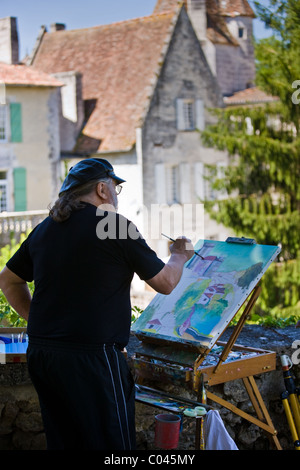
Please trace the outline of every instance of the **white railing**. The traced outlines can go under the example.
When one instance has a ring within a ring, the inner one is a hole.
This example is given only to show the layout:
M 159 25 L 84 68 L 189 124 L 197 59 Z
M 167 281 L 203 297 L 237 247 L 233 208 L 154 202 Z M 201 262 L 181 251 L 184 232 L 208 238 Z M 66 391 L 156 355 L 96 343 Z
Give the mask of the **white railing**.
M 30 231 L 43 220 L 48 216 L 49 212 L 48 210 L 31 210 L 33 211 L 11 212 L 0 212 L 0 244 L 2 245 L 8 243 L 11 237 L 18 239 L 21 234 L 26 233 Z

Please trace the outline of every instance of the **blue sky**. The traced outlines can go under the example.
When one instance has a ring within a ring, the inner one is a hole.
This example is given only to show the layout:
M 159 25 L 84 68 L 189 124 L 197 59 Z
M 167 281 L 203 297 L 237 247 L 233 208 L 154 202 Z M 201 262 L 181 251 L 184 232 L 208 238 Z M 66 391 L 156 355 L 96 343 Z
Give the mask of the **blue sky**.
M 68 30 L 82 28 L 121 21 L 138 17 L 151 15 L 157 0 L 50 0 L 0 0 L 0 17 L 12 16 L 17 17 L 18 24 L 20 51 L 20 60 L 32 50 L 41 26 L 45 25 L 49 31 L 51 22 L 65 23 Z M 258 20 L 254 20 L 254 34 L 256 38 L 266 37 L 271 33 L 265 30 L 263 24 Z M 265 0 L 261 2 L 265 4 Z

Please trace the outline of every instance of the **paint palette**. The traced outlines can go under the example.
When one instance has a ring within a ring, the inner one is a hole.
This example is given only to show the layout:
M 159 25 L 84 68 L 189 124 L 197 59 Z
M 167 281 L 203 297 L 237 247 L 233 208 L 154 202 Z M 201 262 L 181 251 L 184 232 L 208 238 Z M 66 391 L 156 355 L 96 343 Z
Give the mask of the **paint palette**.
M 28 345 L 28 338 L 25 328 L 4 328 L 4 327 L 0 329 L 0 363 L 6 363 L 15 362 L 13 363 L 22 362 L 26 362 L 26 353 Z

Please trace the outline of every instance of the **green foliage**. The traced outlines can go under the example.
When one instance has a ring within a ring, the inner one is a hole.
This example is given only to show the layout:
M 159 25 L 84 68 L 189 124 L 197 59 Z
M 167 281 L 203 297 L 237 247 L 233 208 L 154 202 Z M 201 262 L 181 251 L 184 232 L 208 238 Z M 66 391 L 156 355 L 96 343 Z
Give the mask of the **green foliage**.
M 261 284 L 262 290 L 255 312 L 260 315 L 269 314 L 272 316 L 280 316 L 284 318 L 295 315 L 300 319 L 300 252 L 298 257 L 293 260 L 289 260 L 284 262 L 272 264 L 263 276 Z
M 132 310 L 131 322 L 134 323 L 141 314 L 143 311 L 143 309 L 142 309 L 137 306 L 133 306 L 131 310 Z
M 6 245 L 0 249 L 0 270 L 2 270 L 5 266 L 7 262 L 14 254 L 19 248 L 22 243 L 25 239 L 26 238 L 24 234 L 22 234 L 20 240 L 20 242 L 15 242 L 17 241 L 13 238 L 12 237 L 10 243 Z
M 255 54 L 257 61 L 257 70 L 256 83 L 269 93 L 279 97 L 285 108 L 286 118 L 291 119 L 299 134 L 299 123 L 300 111 L 299 106 L 295 106 L 291 100 L 292 88 L 292 83 L 296 80 L 300 78 L 300 4 L 298 0 L 270 0 L 267 6 L 260 5 L 260 2 L 255 2 L 256 9 L 258 15 L 272 31 L 272 36 L 257 43 L 255 49 Z
M 282 243 L 282 258 L 287 259 L 295 258 L 300 249 L 299 231 L 300 227 L 300 189 L 299 185 L 300 171 L 300 137 L 293 137 L 291 130 L 292 123 L 286 124 L 282 112 L 280 115 L 281 105 L 277 104 L 272 106 L 249 108 L 230 108 L 216 111 L 218 122 L 202 133 L 202 141 L 208 146 L 212 146 L 222 150 L 227 150 L 231 157 L 231 165 L 224 170 L 224 178 L 214 180 L 213 188 L 227 193 L 227 198 L 215 201 L 205 201 L 205 208 L 219 222 L 234 229 L 238 236 L 254 237 L 258 243 L 275 244 Z M 251 119 L 253 130 L 251 135 L 247 134 L 247 118 Z M 211 168 L 210 179 L 214 178 L 215 171 Z M 270 126 L 276 121 L 276 128 Z
M 222 177 L 216 178 L 216 168 L 210 167 L 209 179 L 214 181 L 213 189 L 221 192 L 223 198 L 213 201 L 204 201 L 206 210 L 218 222 L 233 229 L 237 236 L 253 238 L 259 243 L 274 245 L 280 244 L 282 248 L 278 264 L 272 264 L 262 279 L 262 292 L 254 312 L 256 321 L 261 321 L 267 314 L 269 321 L 276 322 L 299 318 L 300 312 L 300 239 L 299 235 L 300 231 L 300 105 L 292 100 L 294 80 L 300 80 L 300 2 L 296 0 L 270 0 L 268 7 L 262 6 L 259 2 L 255 2 L 258 16 L 272 29 L 273 35 L 269 38 L 259 41 L 255 46 L 257 74 L 257 84 L 267 93 L 279 98 L 267 104 L 253 106 L 229 107 L 213 111 L 217 122 L 201 133 L 202 142 L 208 146 L 227 151 L 230 157 L 230 164 L 224 171 Z

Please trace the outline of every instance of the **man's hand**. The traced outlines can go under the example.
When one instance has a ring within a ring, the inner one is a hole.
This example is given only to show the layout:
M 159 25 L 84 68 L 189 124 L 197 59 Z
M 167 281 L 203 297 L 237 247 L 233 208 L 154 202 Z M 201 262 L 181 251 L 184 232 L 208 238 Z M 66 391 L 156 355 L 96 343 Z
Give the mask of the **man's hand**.
M 190 240 L 185 237 L 181 237 L 176 239 L 174 243 L 170 246 L 171 256 L 168 262 L 158 274 L 151 279 L 146 281 L 152 288 L 158 292 L 166 295 L 171 293 L 178 283 L 180 281 L 184 265 L 194 254 L 193 246 Z
M 194 249 L 190 239 L 188 239 L 185 237 L 178 237 L 172 245 L 170 245 L 170 250 L 171 254 L 177 254 L 185 256 L 187 262 L 194 254 Z

